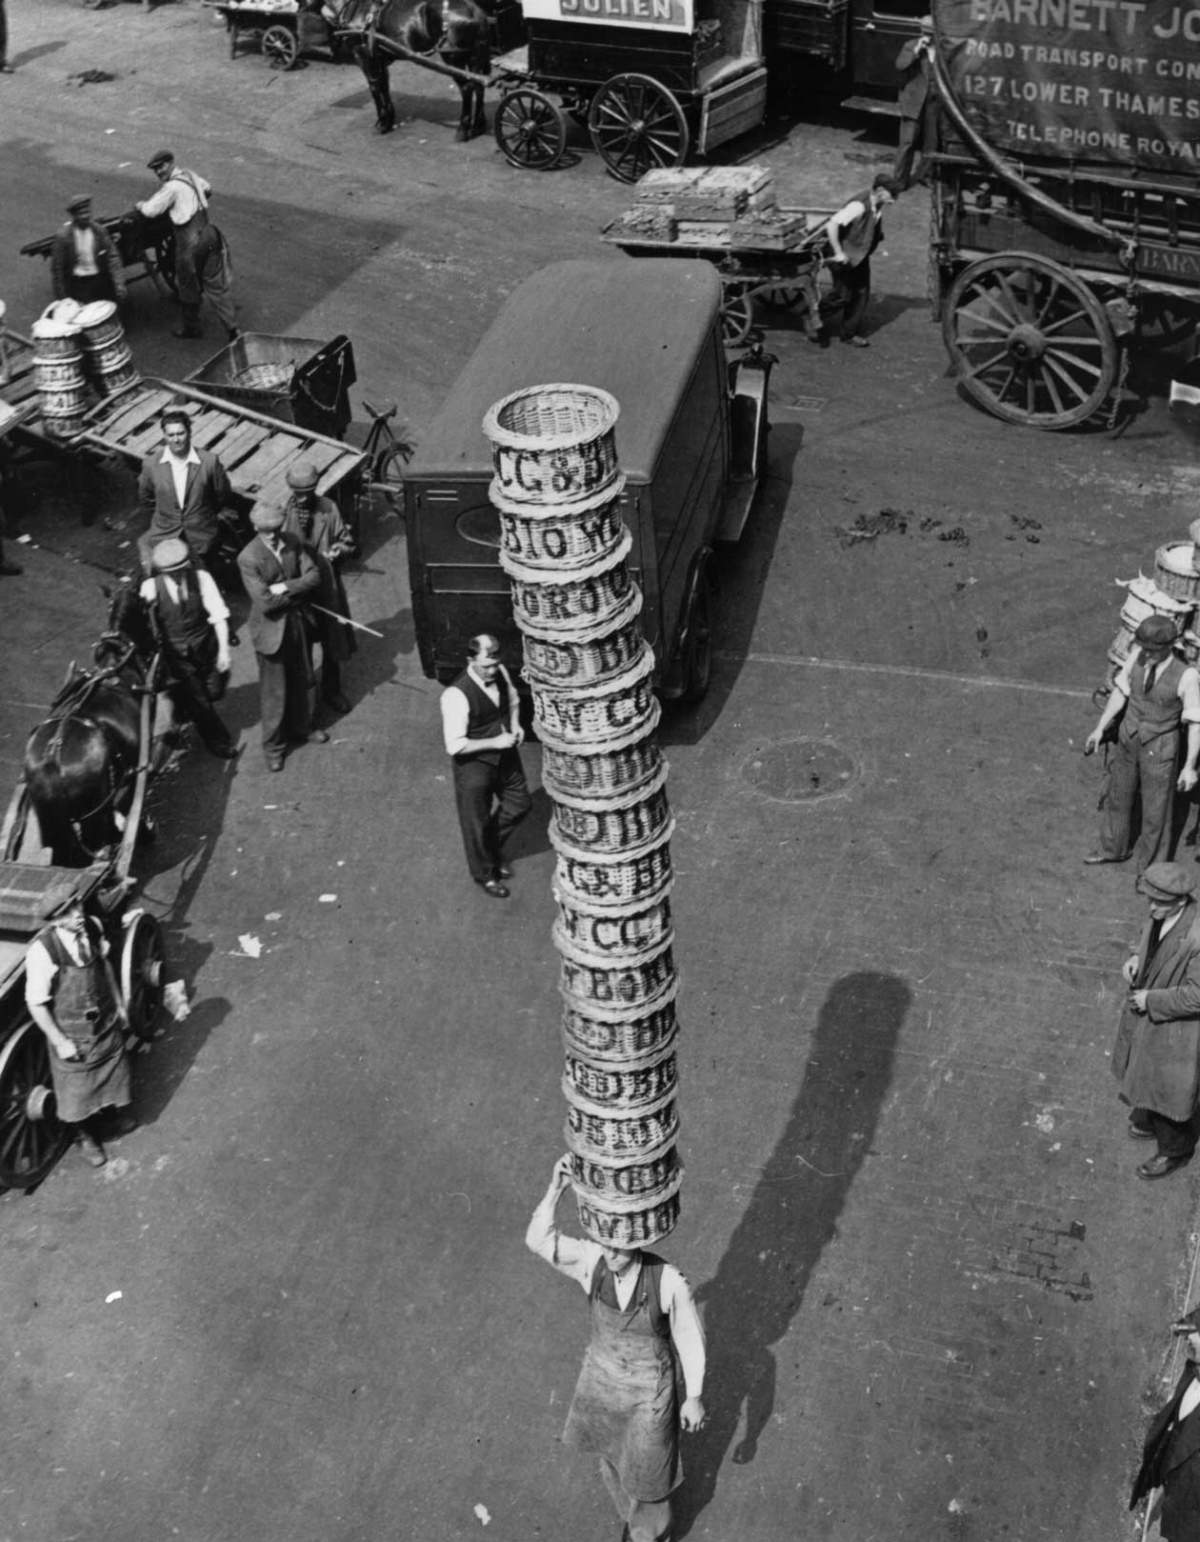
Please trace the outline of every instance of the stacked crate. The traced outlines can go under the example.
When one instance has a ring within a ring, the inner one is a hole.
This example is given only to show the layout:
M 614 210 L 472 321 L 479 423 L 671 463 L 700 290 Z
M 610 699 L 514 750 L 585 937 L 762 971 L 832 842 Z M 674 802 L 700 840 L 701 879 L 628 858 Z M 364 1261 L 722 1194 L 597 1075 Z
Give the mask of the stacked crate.
M 545 385 L 518 392 L 493 406 L 484 421 L 496 471 L 489 492 L 501 522 L 501 561 L 511 580 L 514 614 L 524 642 L 524 669 L 543 752 L 543 781 L 552 803 L 550 836 L 557 854 L 554 894 L 560 911 L 552 933 L 560 958 L 567 1135 L 581 1227 L 596 1241 L 618 1247 L 641 1247 L 666 1235 L 677 1222 L 682 1171 L 677 1151 L 676 974 L 670 906 L 672 875 L 669 844 L 673 825 L 665 787 L 668 769 L 654 737 L 660 711 L 652 686 L 654 658 L 640 630 L 641 595 L 626 566 L 632 540 L 618 512 L 624 478 L 617 466 L 614 429 L 620 407 L 608 393 L 584 386 Z
M 778 209 L 773 173 L 768 166 L 751 166 L 662 169 L 649 171 L 637 184 L 634 206 L 621 217 L 621 230 L 648 239 L 704 247 L 739 246 L 770 250 L 789 250 L 799 245 L 811 229 L 804 215 Z

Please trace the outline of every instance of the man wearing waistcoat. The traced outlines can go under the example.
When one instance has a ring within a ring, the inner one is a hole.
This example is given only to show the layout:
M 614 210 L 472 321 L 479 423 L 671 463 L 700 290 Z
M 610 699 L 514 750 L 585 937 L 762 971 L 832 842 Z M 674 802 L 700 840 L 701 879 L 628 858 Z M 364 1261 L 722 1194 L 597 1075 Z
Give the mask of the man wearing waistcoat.
M 223 694 L 230 667 L 228 623 L 229 611 L 210 572 L 193 567 L 187 544 L 179 538 L 159 542 L 152 550 L 153 575 L 143 582 L 139 595 L 148 608 L 156 637 L 160 643 L 170 679 L 169 691 L 179 718 L 193 723 L 209 752 L 221 759 L 237 758 L 230 734 L 213 705 Z
M 1132 1511 L 1144 1496 L 1161 1487 L 1162 1499 L 1158 1515 L 1159 1535 L 1167 1542 L 1200 1542 L 1200 1407 L 1200 1309 L 1195 1309 L 1171 1326 L 1174 1333 L 1187 1336 L 1188 1358 L 1170 1401 L 1151 1419 L 1144 1445 L 1142 1460 L 1134 1482 L 1130 1505 Z
M 250 514 L 256 537 L 239 553 L 238 564 L 251 605 L 249 628 L 259 665 L 263 752 L 269 772 L 281 772 L 289 743 L 328 743 L 329 733 L 313 726 L 314 684 L 311 653 L 312 630 L 305 604 L 316 597 L 321 581 L 316 564 L 297 537 L 284 530 L 284 508 L 257 504 Z
M 1085 742 L 1084 755 L 1092 755 L 1115 724 L 1117 732 L 1108 752 L 1107 778 L 1101 801 L 1102 813 L 1099 848 L 1083 859 L 1088 864 L 1124 862 L 1133 854 L 1138 872 L 1171 857 L 1176 839 L 1175 793 L 1191 791 L 1197 784 L 1197 761 L 1200 756 L 1200 675 L 1171 651 L 1177 632 L 1174 621 L 1154 614 L 1141 622 L 1135 633 L 1135 646 L 1113 682 L 1113 690 L 1097 724 Z M 1140 796 L 1140 831 L 1133 845 L 1133 809 Z M 1186 729 L 1186 748 L 1181 769 L 1179 764 L 1183 725 Z
M 870 299 L 871 281 L 870 257 L 883 239 L 882 211 L 895 199 L 899 185 L 884 173 L 875 177 L 871 190 L 850 200 L 830 218 L 825 228 L 831 254 L 827 260 L 833 282 L 828 307 L 835 320 L 841 341 L 860 348 L 869 346 L 868 340 L 859 334 Z
M 1194 899 L 1197 877 L 1193 864 L 1152 863 L 1138 880 L 1138 888 L 1148 902 L 1149 916 L 1136 948 L 1123 965 L 1122 977 L 1129 988 L 1110 1062 L 1121 1100 L 1130 1106 L 1129 1133 L 1134 1139 L 1156 1139 L 1157 1153 L 1136 1169 L 1142 1179 L 1157 1179 L 1168 1175 L 1191 1160 L 1200 1130 L 1196 1107 L 1200 1097 L 1200 912 Z
M 482 633 L 469 641 L 467 669 L 442 693 L 441 704 L 445 750 L 452 759 L 456 804 L 470 876 L 491 898 L 507 899 L 511 892 L 503 881 L 513 875 L 503 862 L 504 844 L 511 833 L 533 806 L 517 749 L 524 737 L 519 721 L 519 695 L 500 658 L 497 638 Z

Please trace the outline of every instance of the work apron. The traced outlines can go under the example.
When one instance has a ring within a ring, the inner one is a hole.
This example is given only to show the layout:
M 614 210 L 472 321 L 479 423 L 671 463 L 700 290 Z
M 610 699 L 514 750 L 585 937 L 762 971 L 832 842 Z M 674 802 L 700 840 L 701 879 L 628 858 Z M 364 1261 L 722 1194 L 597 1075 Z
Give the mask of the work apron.
M 81 1052 L 75 1060 L 63 1060 L 50 1048 L 51 1069 L 59 1119 L 66 1123 L 78 1123 L 107 1107 L 124 1107 L 132 1100 L 129 1062 L 124 1047 L 122 1026 L 91 922 L 88 936 L 94 950 L 90 961 L 80 966 L 74 963 L 52 927 L 41 934 L 41 939 L 57 968 L 50 1008 L 61 1030 Z
M 652 1310 L 650 1294 L 660 1290 L 661 1262 L 654 1266 L 644 1259 L 629 1306 L 624 1310 L 601 1299 L 606 1275 L 615 1301 L 615 1289 L 603 1259 L 597 1266 L 591 1293 L 591 1337 L 562 1435 L 565 1445 L 599 1455 L 611 1462 L 628 1497 L 644 1503 L 665 1499 L 683 1481 L 679 1449 L 678 1394 L 674 1353 L 667 1324 L 656 1302 Z

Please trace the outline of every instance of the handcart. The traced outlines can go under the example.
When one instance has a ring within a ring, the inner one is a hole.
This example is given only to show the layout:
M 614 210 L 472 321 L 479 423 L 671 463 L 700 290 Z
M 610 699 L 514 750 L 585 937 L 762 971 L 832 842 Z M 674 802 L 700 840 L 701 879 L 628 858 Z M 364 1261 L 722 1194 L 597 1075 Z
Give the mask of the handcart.
M 174 256 L 175 250 L 173 227 L 169 218 L 147 219 L 135 210 L 118 215 L 98 218 L 94 221 L 105 229 L 113 241 L 122 265 L 122 277 L 126 283 L 148 278 L 163 294 L 175 292 Z M 57 233 L 25 243 L 20 249 L 21 255 L 36 256 L 49 260 Z
M 336 61 L 342 57 L 342 40 L 322 9 L 302 4 L 296 0 L 209 0 L 203 0 L 224 19 L 229 41 L 229 58 L 236 58 L 244 44 L 257 48 L 273 70 L 292 70 L 300 59 L 324 52 Z
M 340 439 L 351 421 L 349 388 L 357 381 L 352 343 L 343 334 L 329 341 L 255 333 L 243 333 L 184 379 L 208 394 L 246 406 L 275 418 Z

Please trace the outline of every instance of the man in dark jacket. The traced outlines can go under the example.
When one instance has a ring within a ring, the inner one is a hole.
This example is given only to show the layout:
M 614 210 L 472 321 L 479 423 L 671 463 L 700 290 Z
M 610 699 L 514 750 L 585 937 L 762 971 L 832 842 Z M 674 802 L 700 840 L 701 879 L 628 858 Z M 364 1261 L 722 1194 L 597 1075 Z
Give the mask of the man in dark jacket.
M 153 545 L 175 536 L 185 540 L 194 559 L 203 566 L 217 541 L 221 513 L 232 505 L 233 491 L 227 474 L 218 456 L 192 445 L 190 415 L 185 408 L 167 407 L 161 414 L 164 442 L 162 447 L 145 458 L 138 484 L 140 505 L 150 523 L 138 542 L 144 571 L 150 573 Z
M 900 137 L 893 175 L 902 192 L 915 182 L 927 183 L 929 179 L 929 157 L 937 148 L 938 120 L 937 100 L 931 84 L 933 47 L 932 16 L 920 18 L 920 34 L 903 45 L 896 59 L 896 67 L 901 76 L 898 104 L 901 117 Z M 914 178 L 914 161 L 919 168 Z
M 353 539 L 334 500 L 318 493 L 319 474 L 311 462 L 301 462 L 288 468 L 285 478 L 291 491 L 285 510 L 284 529 L 298 537 L 314 559 L 321 577 L 321 585 L 314 602 L 323 608 L 314 614 L 314 622 L 321 645 L 321 698 L 326 707 L 336 715 L 350 711 L 350 704 L 342 690 L 342 668 L 356 650 L 353 630 L 335 617 L 350 617 L 349 603 L 339 568 L 343 558 L 354 549 Z
M 193 723 L 209 752 L 221 759 L 235 759 L 237 754 L 228 729 L 213 705 L 223 694 L 230 667 L 228 621 L 228 609 L 211 574 L 194 566 L 185 541 L 174 538 L 158 543 L 152 551 L 153 576 L 143 582 L 139 596 L 148 607 L 170 678 L 169 692 L 179 718 Z
M 511 892 L 502 880 L 513 876 L 503 862 L 504 842 L 533 806 L 517 749 L 524 737 L 519 720 L 519 695 L 499 656 L 499 643 L 494 636 L 482 633 L 469 641 L 467 669 L 444 691 L 441 700 L 444 746 L 452 759 L 456 805 L 471 878 L 492 898 L 507 899 Z
M 1139 878 L 1138 887 L 1149 903 L 1149 917 L 1135 952 L 1126 961 L 1121 974 L 1130 989 L 1121 1018 L 1112 1057 L 1112 1069 L 1120 1084 L 1120 1099 L 1130 1105 L 1129 1132 L 1133 1138 L 1155 1138 L 1157 1153 L 1137 1168 L 1139 1178 L 1163 1178 L 1191 1160 L 1200 1130 L 1197 1107 L 1200 1090 L 1200 912 L 1194 900 L 1197 876 L 1193 865 L 1154 863 Z
M 1172 1332 L 1187 1336 L 1188 1358 L 1169 1402 L 1152 1418 L 1144 1444 L 1142 1460 L 1134 1482 L 1130 1505 L 1131 1509 L 1155 1489 L 1162 1488 L 1162 1499 L 1157 1521 L 1163 1542 L 1200 1542 L 1200 1416 L 1200 1364 L 1200 1307 L 1173 1324 Z
M 1175 794 L 1189 792 L 1197 786 L 1200 754 L 1200 673 L 1173 653 L 1177 623 L 1165 615 L 1150 615 L 1139 624 L 1134 635 L 1135 646 L 1114 681 L 1112 691 L 1097 724 L 1085 742 L 1084 755 L 1092 755 L 1116 725 L 1116 737 L 1108 752 L 1099 848 L 1083 859 L 1088 864 L 1124 862 L 1133 854 L 1139 871 L 1171 857 L 1176 838 Z M 1133 810 L 1140 801 L 1140 832 L 1133 846 Z M 1180 767 L 1182 729 L 1186 723 L 1186 747 Z
M 66 205 L 71 218 L 55 235 L 50 256 L 52 288 L 56 299 L 70 298 L 83 305 L 101 301 L 123 302 L 127 293 L 122 273 L 122 264 L 112 239 L 105 227 L 94 221 L 91 215 L 91 199 L 85 195 L 76 195 Z
M 320 574 L 313 559 L 296 536 L 285 531 L 283 508 L 258 504 L 250 515 L 256 536 L 239 554 L 238 565 L 251 605 L 249 628 L 258 659 L 263 748 L 268 770 L 280 772 L 289 743 L 328 742 L 329 734 L 312 726 L 313 688 L 309 622 L 304 606 L 319 590 Z

